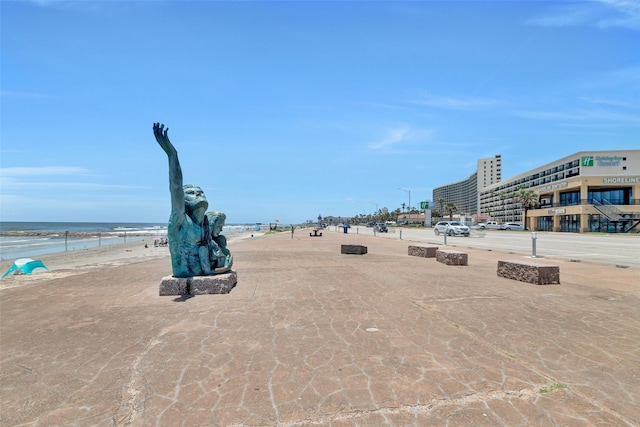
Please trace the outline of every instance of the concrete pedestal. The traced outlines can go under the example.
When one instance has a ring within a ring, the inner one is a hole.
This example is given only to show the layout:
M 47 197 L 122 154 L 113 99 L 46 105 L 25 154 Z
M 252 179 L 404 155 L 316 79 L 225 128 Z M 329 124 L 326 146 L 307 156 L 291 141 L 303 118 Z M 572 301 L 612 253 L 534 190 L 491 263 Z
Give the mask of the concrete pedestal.
M 159 296 L 176 295 L 191 295 L 214 294 L 226 294 L 230 292 L 237 283 L 237 273 L 232 269 L 230 272 L 216 275 L 206 276 L 197 276 L 185 278 L 180 278 L 172 276 L 168 276 L 163 278 L 160 285 L 159 292 Z

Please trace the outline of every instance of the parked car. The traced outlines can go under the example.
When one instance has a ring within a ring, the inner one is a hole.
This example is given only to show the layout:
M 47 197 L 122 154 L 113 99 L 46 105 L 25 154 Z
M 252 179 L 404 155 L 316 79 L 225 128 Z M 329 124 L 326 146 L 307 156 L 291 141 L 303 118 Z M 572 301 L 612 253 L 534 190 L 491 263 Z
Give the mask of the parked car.
M 502 230 L 524 230 L 524 226 L 520 224 L 516 223 L 503 223 L 505 224 L 501 224 L 499 229 Z
M 500 226 L 497 222 L 493 221 L 489 221 L 481 223 L 478 224 L 478 228 L 485 229 L 499 229 L 499 225 Z
M 368 222 L 366 225 L 366 227 L 371 228 L 375 226 L 375 223 L 373 222 Z
M 450 236 L 457 235 L 463 235 L 467 238 L 470 234 L 470 228 L 457 221 L 439 221 L 434 227 L 434 231 L 435 235 L 440 235 L 438 234 L 444 233 Z
M 388 229 L 385 223 L 379 223 L 375 225 L 375 231 L 380 232 L 388 232 Z

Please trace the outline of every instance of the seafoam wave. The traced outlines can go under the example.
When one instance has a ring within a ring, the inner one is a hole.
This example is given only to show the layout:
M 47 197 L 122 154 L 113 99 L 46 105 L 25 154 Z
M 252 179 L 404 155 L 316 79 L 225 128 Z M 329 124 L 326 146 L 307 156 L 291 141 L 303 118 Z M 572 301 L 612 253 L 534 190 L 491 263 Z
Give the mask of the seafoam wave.
M 75 250 L 86 249 L 99 246 L 123 243 L 134 241 L 147 241 L 152 242 L 154 238 L 167 236 L 167 223 L 72 223 L 40 222 L 0 222 L 0 260 L 7 260 Z M 234 224 L 223 226 L 223 234 L 241 233 L 249 229 L 253 230 L 256 226 Z

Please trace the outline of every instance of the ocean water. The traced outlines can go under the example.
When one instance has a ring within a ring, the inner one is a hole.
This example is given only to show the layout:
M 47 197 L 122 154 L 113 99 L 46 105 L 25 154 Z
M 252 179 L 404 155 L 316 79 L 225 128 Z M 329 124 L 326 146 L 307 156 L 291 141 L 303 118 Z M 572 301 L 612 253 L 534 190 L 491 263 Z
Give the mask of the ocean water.
M 40 255 L 86 249 L 95 247 L 139 241 L 153 242 L 157 238 L 167 237 L 167 223 L 96 223 L 80 222 L 76 223 L 68 222 L 10 222 L 0 221 L 0 260 L 12 260 L 20 258 L 33 258 Z M 238 224 L 223 226 L 223 233 L 227 234 L 243 232 L 248 229 L 254 229 L 255 225 L 245 225 Z
M 85 249 L 102 246 L 145 240 L 152 241 L 156 237 L 166 237 L 166 223 L 85 223 L 48 222 L 0 222 L 0 260 L 11 260 L 19 258 L 32 258 L 40 255 Z

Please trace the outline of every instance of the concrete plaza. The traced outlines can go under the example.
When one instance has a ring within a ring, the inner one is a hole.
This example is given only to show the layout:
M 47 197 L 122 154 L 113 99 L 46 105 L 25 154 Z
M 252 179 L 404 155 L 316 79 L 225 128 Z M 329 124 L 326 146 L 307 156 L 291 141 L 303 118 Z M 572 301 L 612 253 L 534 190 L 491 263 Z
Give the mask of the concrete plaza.
M 640 276 L 637 268 L 546 257 L 542 262 L 560 266 L 560 285 L 539 286 L 496 277 L 497 260 L 529 258 L 522 254 L 467 247 L 469 266 L 447 266 L 432 259 L 407 256 L 409 241 L 329 232 L 317 238 L 303 230 L 232 242 L 238 286 L 226 295 L 203 295 L 190 298 L 157 296 L 160 280 L 171 272 L 169 257 L 86 267 L 66 276 L 30 282 L 1 290 L 0 426 L 68 425 L 260 426 L 417 426 L 434 425 L 469 426 L 640 425 Z M 366 255 L 341 255 L 341 244 L 361 244 L 369 247 Z

